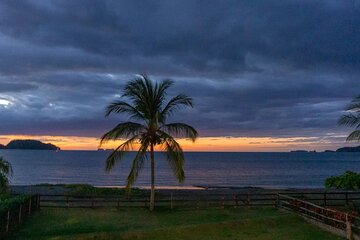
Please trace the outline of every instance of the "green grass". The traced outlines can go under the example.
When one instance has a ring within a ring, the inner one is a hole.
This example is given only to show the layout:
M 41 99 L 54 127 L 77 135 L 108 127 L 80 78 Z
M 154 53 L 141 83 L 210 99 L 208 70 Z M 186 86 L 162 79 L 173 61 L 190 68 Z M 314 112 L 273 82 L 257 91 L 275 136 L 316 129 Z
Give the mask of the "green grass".
M 273 208 L 238 208 L 195 210 L 180 210 L 159 209 L 154 212 L 150 212 L 146 209 L 128 209 L 44 209 L 33 215 L 21 228 L 13 238 L 18 239 L 34 239 L 38 240 L 47 239 L 57 240 L 64 239 L 129 239 L 170 239 L 174 240 L 187 239 L 209 240 L 220 239 L 232 240 L 239 239 L 257 240 L 288 239 L 300 240 L 342 239 L 325 232 L 310 224 L 294 214 L 283 212 Z

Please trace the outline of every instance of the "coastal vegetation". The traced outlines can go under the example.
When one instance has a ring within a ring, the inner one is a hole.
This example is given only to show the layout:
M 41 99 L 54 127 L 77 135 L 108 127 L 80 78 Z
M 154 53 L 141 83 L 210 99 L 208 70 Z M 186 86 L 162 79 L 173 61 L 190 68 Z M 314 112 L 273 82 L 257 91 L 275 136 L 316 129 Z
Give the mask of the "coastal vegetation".
M 145 194 L 145 191 L 137 188 L 132 188 L 130 192 L 123 188 L 101 187 L 96 187 L 92 185 L 88 184 L 50 184 L 44 183 L 46 184 L 38 184 L 34 186 L 47 187 L 50 189 L 58 188 L 62 188 L 64 189 L 64 193 L 71 195 L 97 196 L 119 196 L 131 194 L 131 196 L 137 196 L 141 195 L 141 196 Z
M 11 164 L 2 157 L 0 157 L 0 196 L 8 191 L 9 179 L 12 174 L 12 169 Z
M 14 239 L 40 240 L 47 239 L 119 239 L 156 239 L 160 240 L 171 239 L 177 240 L 184 239 L 221 239 L 226 240 L 241 239 L 264 240 L 268 239 L 319 240 L 330 240 L 341 239 L 310 224 L 297 215 L 272 208 L 254 208 L 196 209 L 189 210 L 177 209 L 172 210 L 159 208 L 156 212 L 150 212 L 142 208 L 104 209 L 44 209 L 35 213 L 31 220 L 26 222 L 22 228 L 15 234 Z
M 108 116 L 114 113 L 125 115 L 134 121 L 128 121 L 119 123 L 115 128 L 104 134 L 101 140 L 100 146 L 110 140 L 118 140 L 126 138 L 127 140 L 116 148 L 106 159 L 106 170 L 110 171 L 118 161 L 122 160 L 124 155 L 136 146 L 138 147 L 137 153 L 133 161 L 131 170 L 127 178 L 127 187 L 129 190 L 136 180 L 146 160 L 148 160 L 150 154 L 151 181 L 150 210 L 154 210 L 155 192 L 155 166 L 154 151 L 156 146 L 165 152 L 167 161 L 179 183 L 184 182 L 185 176 L 183 167 L 184 163 L 184 155 L 181 147 L 174 137 L 179 137 L 188 139 L 195 141 L 198 135 L 197 131 L 191 126 L 184 123 L 173 122 L 168 124 L 168 118 L 178 110 L 183 107 L 193 107 L 193 103 L 191 98 L 183 94 L 179 94 L 167 101 L 167 91 L 173 85 L 173 81 L 167 79 L 159 83 L 153 83 L 145 74 L 140 76 L 129 82 L 125 86 L 121 95 L 121 99 L 112 103 L 107 106 L 105 115 Z
M 334 176 L 330 177 L 325 180 L 325 187 L 328 188 L 333 188 L 349 190 L 359 190 L 360 188 L 360 174 L 355 172 L 349 171 L 347 171 L 343 174 L 338 176 Z

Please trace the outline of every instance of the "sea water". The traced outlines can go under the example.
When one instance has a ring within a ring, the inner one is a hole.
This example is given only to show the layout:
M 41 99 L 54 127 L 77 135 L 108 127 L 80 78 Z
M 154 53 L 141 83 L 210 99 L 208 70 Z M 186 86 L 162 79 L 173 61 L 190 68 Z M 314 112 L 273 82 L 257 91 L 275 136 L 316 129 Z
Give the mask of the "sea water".
M 238 152 L 234 153 L 224 152 L 186 152 L 185 157 L 185 182 L 181 185 L 188 186 L 241 187 L 251 186 L 256 187 L 279 188 L 316 188 L 323 187 L 324 180 L 328 177 L 340 174 L 348 170 L 355 171 L 360 171 L 360 153 L 263 153 L 257 152 L 252 153 Z M 12 164 L 14 172 L 10 183 L 14 185 L 24 185 L 46 183 L 85 183 L 97 186 L 122 186 L 126 184 L 126 179 L 130 170 L 134 153 L 130 153 L 109 172 L 105 172 L 105 160 L 109 152 L 105 151 L 62 151 L 32 150 L 0 150 L 0 156 L 2 156 Z M 178 186 L 176 179 L 173 175 L 164 155 L 156 152 L 155 156 L 156 174 L 156 184 L 160 186 Z M 146 162 L 137 181 L 135 186 L 149 186 L 150 178 L 149 162 Z

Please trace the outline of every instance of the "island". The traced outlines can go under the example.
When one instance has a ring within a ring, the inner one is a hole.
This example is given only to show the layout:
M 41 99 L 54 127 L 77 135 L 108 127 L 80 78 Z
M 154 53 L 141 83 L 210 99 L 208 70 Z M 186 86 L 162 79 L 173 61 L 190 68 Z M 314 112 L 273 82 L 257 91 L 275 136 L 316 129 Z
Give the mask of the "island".
M 6 149 L 6 146 L 2 144 L 0 144 L 0 149 Z
M 115 149 L 110 149 L 98 148 L 97 151 L 113 151 Z
M 317 151 L 315 150 L 311 151 L 305 150 L 292 150 L 289 152 L 294 153 L 314 153 Z
M 8 143 L 5 147 L 5 149 L 14 149 L 33 150 L 60 150 L 60 148 L 50 143 L 44 143 L 40 141 L 36 140 L 31 140 L 27 139 L 29 140 L 13 140 Z

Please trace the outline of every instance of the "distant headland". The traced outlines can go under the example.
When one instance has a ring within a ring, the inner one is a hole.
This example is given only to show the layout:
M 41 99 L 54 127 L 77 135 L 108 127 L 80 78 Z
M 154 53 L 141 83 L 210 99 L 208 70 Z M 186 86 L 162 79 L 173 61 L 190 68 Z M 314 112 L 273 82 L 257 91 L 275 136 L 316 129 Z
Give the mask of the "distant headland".
M 360 146 L 356 146 L 358 147 L 345 147 L 337 149 L 336 152 L 360 152 Z
M 27 139 L 28 140 L 14 140 L 10 141 L 7 145 L 4 145 L 0 144 L 0 149 L 14 149 L 33 150 L 59 150 L 61 149 L 57 146 L 50 143 L 44 143 L 40 141 Z
M 343 147 L 336 150 L 337 151 L 331 150 L 326 150 L 323 152 L 329 152 L 327 153 L 332 152 L 360 152 L 360 146 L 356 146 L 358 147 Z M 300 150 L 293 150 L 289 152 L 296 153 L 301 153 L 316 152 L 314 149 L 314 151 Z

